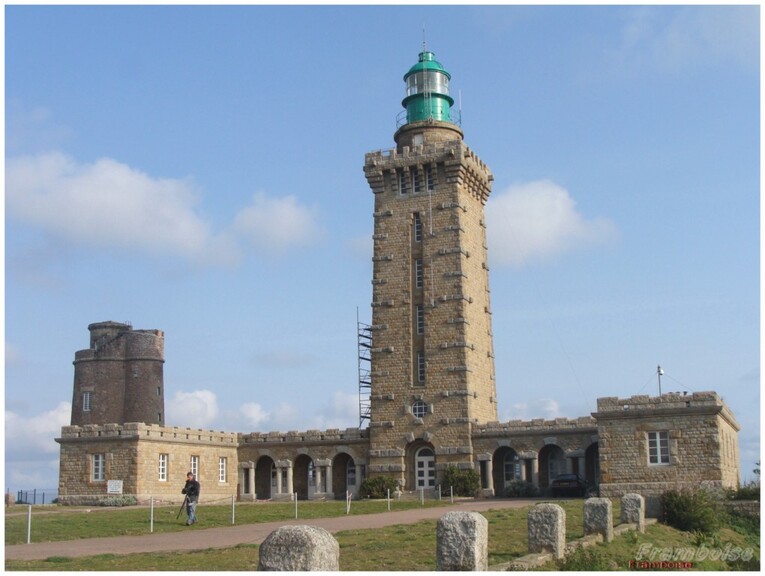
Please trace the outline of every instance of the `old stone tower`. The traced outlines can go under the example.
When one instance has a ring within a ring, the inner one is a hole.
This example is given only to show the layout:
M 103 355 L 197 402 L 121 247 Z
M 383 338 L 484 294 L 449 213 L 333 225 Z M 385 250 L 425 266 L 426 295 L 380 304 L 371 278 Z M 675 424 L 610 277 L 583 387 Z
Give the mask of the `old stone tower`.
M 449 74 L 430 52 L 422 51 L 417 62 L 406 74 L 405 120 L 394 136 L 396 149 L 366 154 L 364 172 L 374 195 L 374 229 L 372 327 L 373 333 L 369 473 L 393 475 L 408 489 L 433 487 L 437 471 L 450 466 L 473 468 L 472 432 L 476 424 L 497 420 L 497 411 L 484 213 L 493 178 L 487 166 L 463 143 L 463 132 L 452 119 Z
M 75 352 L 71 425 L 79 425 L 134 422 L 164 424 L 164 388 L 163 375 L 164 353 L 164 336 L 161 330 L 133 330 L 129 324 L 107 321 L 89 325 L 90 337 L 90 348 Z

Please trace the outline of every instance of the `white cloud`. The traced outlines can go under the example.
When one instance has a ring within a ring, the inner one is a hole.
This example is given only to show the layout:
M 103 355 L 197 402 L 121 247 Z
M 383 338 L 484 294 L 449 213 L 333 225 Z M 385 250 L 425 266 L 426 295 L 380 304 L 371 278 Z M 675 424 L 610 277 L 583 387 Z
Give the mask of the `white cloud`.
M 7 453 L 19 456 L 23 455 L 23 459 L 39 459 L 40 454 L 59 454 L 59 445 L 53 440 L 60 435 L 62 426 L 68 426 L 71 420 L 71 403 L 62 401 L 54 408 L 34 416 L 27 418 L 6 410 L 5 415 L 5 436 Z
M 605 242 L 615 236 L 616 229 L 612 222 L 605 219 L 586 220 L 576 209 L 576 204 L 567 191 L 552 181 L 541 180 L 514 186 L 492 197 L 486 208 L 487 230 L 490 260 L 492 264 L 522 265 L 530 261 L 549 258 L 564 252 Z
M 257 430 L 265 423 L 269 420 L 270 413 L 265 411 L 261 405 L 256 403 L 246 403 L 240 407 L 240 411 L 246 419 L 248 425 Z
M 706 6 L 680 8 L 671 12 L 671 17 L 667 18 L 668 10 L 644 7 L 632 10 L 622 30 L 622 44 L 613 55 L 622 69 L 637 71 L 656 69 L 674 72 L 683 69 L 696 69 L 713 65 L 734 65 L 746 67 L 757 67 L 759 50 L 759 17 L 755 6 L 721 7 Z
M 6 165 L 6 205 L 10 215 L 28 224 L 38 227 L 56 239 L 96 249 L 137 250 L 145 254 L 180 256 L 191 261 L 233 263 L 238 257 L 236 248 L 226 237 L 213 235 L 208 224 L 194 212 L 198 197 L 191 182 L 187 180 L 155 178 L 112 159 L 103 158 L 92 164 L 81 164 L 61 153 L 53 152 L 39 155 L 9 158 Z
M 253 197 L 250 205 L 242 209 L 236 214 L 233 225 L 233 233 L 250 243 L 262 255 L 267 255 L 273 252 L 281 253 L 292 248 L 309 246 L 321 238 L 322 233 L 318 223 L 318 212 L 316 208 L 302 205 L 295 196 L 271 197 L 262 192 L 257 192 Z
M 547 398 L 541 398 L 528 403 L 519 403 L 511 405 L 509 410 L 503 412 L 502 417 L 503 420 L 516 420 L 514 419 L 527 420 L 538 418 L 553 419 L 561 416 L 560 406 L 557 401 Z
M 205 429 L 210 429 L 218 416 L 219 411 L 216 394 L 208 390 L 200 390 L 189 392 L 176 392 L 171 402 L 166 405 L 166 421 L 169 425 Z

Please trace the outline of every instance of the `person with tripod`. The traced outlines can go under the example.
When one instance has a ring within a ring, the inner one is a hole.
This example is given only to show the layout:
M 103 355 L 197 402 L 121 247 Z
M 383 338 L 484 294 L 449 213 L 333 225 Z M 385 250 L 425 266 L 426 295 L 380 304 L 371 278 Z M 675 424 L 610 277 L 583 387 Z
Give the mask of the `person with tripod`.
M 199 497 L 200 491 L 200 483 L 196 481 L 193 473 L 190 470 L 187 474 L 187 479 L 184 487 L 181 492 L 185 495 L 185 502 L 188 519 L 185 525 L 189 526 L 197 522 L 197 518 L 195 512 Z

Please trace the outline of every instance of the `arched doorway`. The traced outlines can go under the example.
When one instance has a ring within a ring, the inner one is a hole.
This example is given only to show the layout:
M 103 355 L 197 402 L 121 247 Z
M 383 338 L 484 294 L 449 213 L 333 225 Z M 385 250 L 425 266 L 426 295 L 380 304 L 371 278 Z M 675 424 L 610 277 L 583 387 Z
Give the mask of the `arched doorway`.
M 315 470 L 313 461 L 308 455 L 302 454 L 297 457 L 294 464 L 293 477 L 293 489 L 299 500 L 308 500 L 315 486 Z
M 415 482 L 415 488 L 419 490 L 420 488 L 431 489 L 435 487 L 435 454 L 432 448 L 428 446 L 423 446 L 416 451 L 414 456 Z
M 512 480 L 521 479 L 521 467 L 522 463 L 516 451 L 509 447 L 501 447 L 493 454 L 492 461 L 492 473 L 495 496 L 503 496 L 505 488 Z
M 263 456 L 256 462 L 255 475 L 255 486 L 256 498 L 263 500 L 272 499 L 272 476 L 275 472 L 275 464 L 273 459 L 267 456 Z
M 335 499 L 344 499 L 347 491 L 351 490 L 356 495 L 358 487 L 357 484 L 356 468 L 352 457 L 346 453 L 340 453 L 333 458 L 332 465 L 332 486 Z
M 599 458 L 599 447 L 597 442 L 593 442 L 585 451 L 585 469 L 584 473 L 585 479 L 590 486 L 598 486 L 600 481 Z
M 543 447 L 539 453 L 539 488 L 547 488 L 553 479 L 558 475 L 566 472 L 566 461 L 565 454 L 562 448 L 554 444 L 550 444 Z

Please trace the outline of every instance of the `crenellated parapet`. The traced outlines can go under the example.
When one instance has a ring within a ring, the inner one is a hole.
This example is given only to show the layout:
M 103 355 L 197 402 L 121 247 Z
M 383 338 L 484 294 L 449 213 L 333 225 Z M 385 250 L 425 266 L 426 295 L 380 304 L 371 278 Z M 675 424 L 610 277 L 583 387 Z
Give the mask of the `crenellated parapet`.
M 489 422 L 478 426 L 475 435 L 480 436 L 507 435 L 536 433 L 543 434 L 569 432 L 586 432 L 593 433 L 597 431 L 597 421 L 590 416 L 575 418 L 536 419 L 528 420 L 513 420 L 505 422 Z
M 690 393 L 670 392 L 660 396 L 638 395 L 627 398 L 609 397 L 598 398 L 597 402 L 598 412 L 592 415 L 597 419 L 630 418 L 643 418 L 662 415 L 705 414 L 719 414 L 733 428 L 737 431 L 741 429 L 733 414 L 719 395 L 712 391 Z
M 347 443 L 368 442 L 368 429 L 348 428 L 344 430 L 337 429 L 297 431 L 258 433 L 240 434 L 240 442 L 244 445 L 266 445 L 273 444 L 281 446 L 287 444 L 307 444 L 311 445 L 328 443 L 332 444 L 341 443 Z
M 111 440 L 147 440 L 196 443 L 208 445 L 215 444 L 230 445 L 237 446 L 239 434 L 228 432 L 165 426 L 131 422 L 133 423 L 73 426 L 62 427 L 60 440 L 69 442 L 78 440 L 91 441 L 96 439 Z

